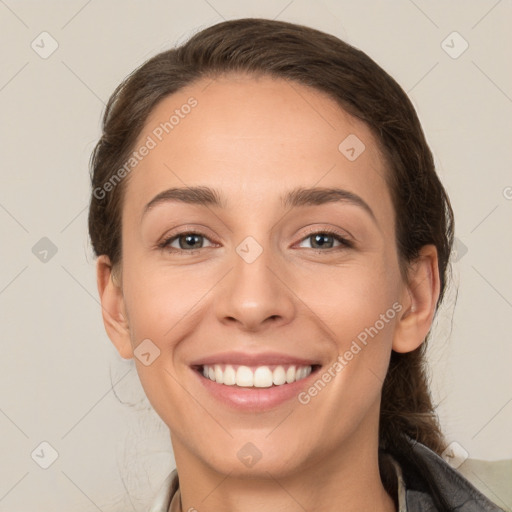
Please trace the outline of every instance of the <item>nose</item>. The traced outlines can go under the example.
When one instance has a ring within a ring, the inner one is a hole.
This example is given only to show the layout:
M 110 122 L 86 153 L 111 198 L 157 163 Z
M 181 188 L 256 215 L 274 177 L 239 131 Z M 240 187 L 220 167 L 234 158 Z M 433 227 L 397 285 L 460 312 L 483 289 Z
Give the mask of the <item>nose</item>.
M 236 254 L 233 261 L 233 267 L 217 288 L 214 303 L 215 313 L 220 322 L 227 325 L 236 325 L 240 328 L 247 331 L 260 331 L 267 328 L 285 325 L 293 320 L 297 309 L 296 298 L 293 292 L 293 284 L 290 276 L 283 264 L 279 265 L 277 257 L 273 258 L 268 250 L 264 250 L 255 261 L 249 262 Z

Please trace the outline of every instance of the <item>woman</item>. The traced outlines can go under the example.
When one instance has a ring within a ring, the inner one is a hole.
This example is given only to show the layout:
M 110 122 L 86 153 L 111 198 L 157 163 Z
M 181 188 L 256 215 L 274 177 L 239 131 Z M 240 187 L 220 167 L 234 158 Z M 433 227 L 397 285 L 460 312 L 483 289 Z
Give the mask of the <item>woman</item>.
M 134 357 L 140 379 L 151 404 L 169 428 L 177 469 L 171 474 L 153 510 L 187 511 L 336 510 L 408 511 L 423 510 L 499 510 L 439 456 L 446 447 L 431 401 L 425 370 L 425 347 L 432 321 L 445 291 L 453 233 L 453 214 L 414 109 L 399 85 L 365 54 L 330 35 L 303 26 L 261 19 L 238 19 L 204 29 L 179 48 L 158 54 L 135 71 L 116 89 L 106 108 L 102 136 L 91 157 L 93 190 L 88 223 L 97 261 L 97 279 L 106 330 L 123 359 Z

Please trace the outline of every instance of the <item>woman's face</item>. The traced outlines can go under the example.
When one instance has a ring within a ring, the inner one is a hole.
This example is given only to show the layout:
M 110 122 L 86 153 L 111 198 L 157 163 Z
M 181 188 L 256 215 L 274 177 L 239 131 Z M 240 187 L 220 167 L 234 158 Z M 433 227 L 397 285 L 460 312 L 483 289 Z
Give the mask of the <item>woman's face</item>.
M 373 135 L 365 124 L 344 112 L 333 100 L 316 90 L 282 80 L 233 75 L 213 80 L 203 80 L 163 100 L 151 113 L 134 149 L 148 147 L 127 179 L 122 216 L 122 294 L 120 300 L 126 329 L 113 339 L 123 357 L 134 357 L 141 382 L 153 407 L 169 427 L 177 461 L 188 459 L 222 472 L 280 475 L 343 456 L 370 453 L 376 448 L 381 389 L 400 319 L 410 302 L 408 291 L 400 276 L 391 197 L 384 178 L 387 171 Z M 212 377 L 227 383 L 216 382 L 202 375 L 205 364 Z

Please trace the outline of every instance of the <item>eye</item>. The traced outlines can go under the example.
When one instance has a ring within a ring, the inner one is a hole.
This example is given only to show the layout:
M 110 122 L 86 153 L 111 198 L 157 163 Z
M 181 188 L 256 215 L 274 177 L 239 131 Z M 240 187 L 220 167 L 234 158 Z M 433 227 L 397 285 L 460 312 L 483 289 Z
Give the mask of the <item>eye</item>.
M 157 247 L 177 253 L 184 252 L 191 253 L 204 248 L 204 242 L 208 241 L 210 247 L 214 245 L 203 233 L 189 231 L 173 235 L 163 240 Z M 302 244 L 306 241 L 311 241 L 310 249 L 319 250 L 340 249 L 353 247 L 352 242 L 348 240 L 340 234 L 336 232 L 327 230 L 323 230 L 310 233 L 301 242 L 300 247 L 304 247 Z M 336 241 L 338 245 L 335 245 Z
M 344 237 L 339 234 L 339 233 L 327 230 L 318 231 L 308 234 L 308 236 L 304 238 L 302 242 L 310 240 L 311 242 L 311 248 L 316 250 L 321 249 L 325 249 L 348 248 L 353 247 L 352 243 Z M 335 248 L 334 243 L 337 241 L 339 245 Z
M 200 233 L 196 232 L 183 232 L 165 239 L 159 246 L 160 248 L 165 249 L 169 248 L 174 249 L 170 252 L 177 252 L 181 251 L 192 252 L 196 250 L 204 248 L 202 245 L 205 240 L 209 240 L 207 237 Z

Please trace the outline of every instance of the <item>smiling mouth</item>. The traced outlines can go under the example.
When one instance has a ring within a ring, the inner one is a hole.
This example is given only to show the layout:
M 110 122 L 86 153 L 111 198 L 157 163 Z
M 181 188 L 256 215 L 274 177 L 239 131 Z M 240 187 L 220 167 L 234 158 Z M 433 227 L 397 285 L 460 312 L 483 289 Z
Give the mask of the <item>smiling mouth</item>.
M 211 365 L 198 365 L 193 368 L 205 378 L 222 385 L 249 388 L 266 388 L 284 386 L 302 380 L 320 368 L 320 365 L 275 365 L 251 366 L 228 364 L 215 364 Z

